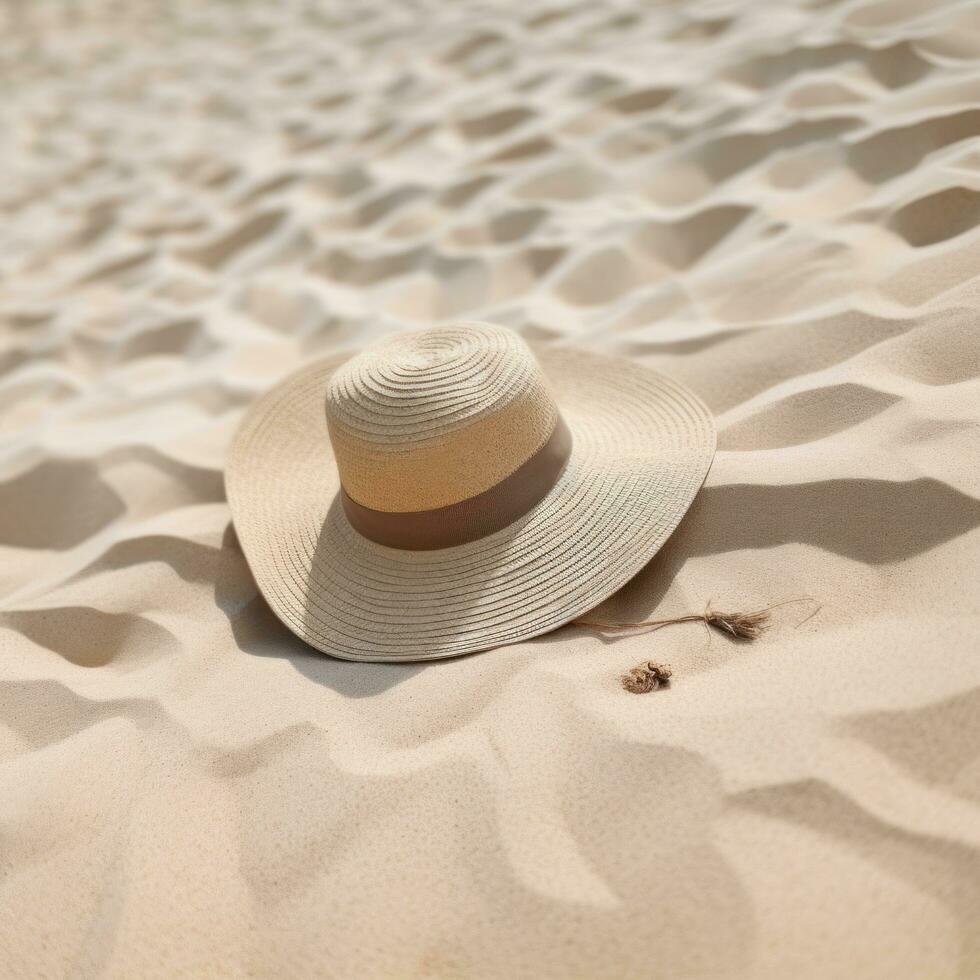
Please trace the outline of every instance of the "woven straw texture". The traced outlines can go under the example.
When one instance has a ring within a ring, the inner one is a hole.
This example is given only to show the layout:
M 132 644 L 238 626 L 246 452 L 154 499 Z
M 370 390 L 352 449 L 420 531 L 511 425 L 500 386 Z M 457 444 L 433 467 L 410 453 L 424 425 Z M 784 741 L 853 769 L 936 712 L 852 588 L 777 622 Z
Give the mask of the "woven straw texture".
M 227 491 L 239 539 L 262 593 L 280 619 L 301 638 L 325 653 L 350 660 L 403 661 L 443 658 L 519 641 L 550 631 L 589 610 L 617 590 L 646 564 L 675 528 L 705 479 L 716 440 L 710 413 L 692 392 L 662 375 L 629 362 L 568 349 L 544 349 L 536 352 L 546 383 L 573 435 L 572 456 L 552 491 L 528 513 L 501 531 L 468 544 L 434 551 L 397 550 L 370 542 L 350 527 L 337 496 L 341 480 L 328 437 L 325 409 L 331 414 L 331 431 L 349 427 L 361 441 L 381 448 L 406 444 L 381 422 L 398 403 L 406 408 L 407 430 L 424 446 L 439 444 L 434 425 L 441 418 L 450 437 L 490 418 L 538 385 L 536 364 L 516 363 L 487 379 L 472 364 L 488 351 L 457 336 L 442 353 L 413 358 L 413 343 L 401 349 L 415 388 L 433 386 L 446 398 L 407 395 L 400 381 L 387 391 L 373 386 L 362 400 L 350 396 L 352 373 L 343 356 L 318 362 L 292 375 L 254 404 L 235 437 L 226 472 Z M 498 393 L 498 398 L 477 397 L 466 413 L 456 378 L 462 370 L 479 390 Z M 449 365 L 444 392 L 434 379 Z M 517 455 L 503 453 L 512 469 L 521 463 Z M 545 394 L 531 399 L 535 405 L 553 404 Z M 380 358 L 390 369 L 397 359 L 389 352 Z M 491 473 L 494 461 L 487 461 L 481 473 Z M 364 364 L 353 365 L 361 379 Z
M 512 331 L 489 324 L 465 322 L 443 328 L 404 333 L 372 347 L 337 370 L 327 387 L 326 412 L 332 446 L 344 487 L 356 502 L 381 511 L 416 511 L 444 507 L 484 492 L 512 473 L 544 444 L 554 428 L 558 412 L 541 370 L 523 340 Z

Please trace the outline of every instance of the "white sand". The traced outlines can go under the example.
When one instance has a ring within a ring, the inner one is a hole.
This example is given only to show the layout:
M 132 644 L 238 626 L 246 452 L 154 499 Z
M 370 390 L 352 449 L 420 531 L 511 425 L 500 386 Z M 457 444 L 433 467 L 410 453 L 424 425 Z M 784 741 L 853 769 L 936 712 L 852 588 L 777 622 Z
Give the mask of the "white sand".
M 187 3 L 19 3 L 0 6 L 0 840 L 0 974 L 13 977 L 777 977 L 939 978 L 980 976 L 980 382 L 980 17 L 975 3 L 923 0 L 787 3 L 361 3 Z M 823 608 L 783 607 L 766 639 L 740 648 L 693 626 L 606 640 L 573 628 L 521 646 L 423 667 L 343 663 L 309 652 L 266 611 L 235 542 L 221 481 L 225 447 L 249 399 L 308 358 L 457 314 L 511 324 L 529 338 L 627 354 L 687 381 L 717 413 L 721 447 L 705 490 L 665 551 L 605 611 L 620 617 L 695 611 L 708 599 L 739 609 L 810 594 Z M 674 667 L 671 689 L 636 697 L 617 686 L 623 670 L 652 655 Z

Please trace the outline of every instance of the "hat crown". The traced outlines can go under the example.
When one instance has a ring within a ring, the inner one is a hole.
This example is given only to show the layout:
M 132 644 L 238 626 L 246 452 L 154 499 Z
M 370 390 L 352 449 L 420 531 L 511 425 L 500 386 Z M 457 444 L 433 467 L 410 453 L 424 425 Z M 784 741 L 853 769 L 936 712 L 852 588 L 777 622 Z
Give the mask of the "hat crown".
M 402 512 L 436 509 L 465 500 L 491 488 L 519 468 L 547 442 L 556 425 L 559 413 L 540 366 L 523 340 L 509 329 L 483 323 L 461 323 L 393 336 L 369 348 L 336 370 L 325 392 L 327 423 L 342 483 L 349 496 L 363 506 L 381 511 Z

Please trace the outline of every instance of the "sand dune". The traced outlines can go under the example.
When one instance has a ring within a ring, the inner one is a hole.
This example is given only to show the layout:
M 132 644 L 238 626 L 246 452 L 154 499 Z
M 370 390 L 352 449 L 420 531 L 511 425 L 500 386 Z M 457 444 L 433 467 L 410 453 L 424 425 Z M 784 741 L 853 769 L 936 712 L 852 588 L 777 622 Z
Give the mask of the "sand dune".
M 906 0 L 684 3 L 172 3 L 89 1 L 0 8 L 0 169 L 0 974 L 5 976 L 670 977 L 974 977 L 980 975 L 980 478 L 980 70 L 980 16 L 973 2 Z M 704 491 L 663 552 L 603 610 L 620 619 L 813 598 L 774 610 L 774 628 L 753 646 L 736 646 L 693 627 L 614 637 L 572 627 L 530 643 L 428 666 L 352 664 L 314 654 L 282 627 L 257 593 L 231 524 L 222 482 L 225 450 L 245 405 L 295 366 L 393 331 L 460 316 L 509 324 L 535 344 L 576 344 L 653 364 L 691 385 L 717 414 L 720 450 Z M 618 687 L 622 671 L 650 656 L 673 665 L 671 688 L 638 698 Z

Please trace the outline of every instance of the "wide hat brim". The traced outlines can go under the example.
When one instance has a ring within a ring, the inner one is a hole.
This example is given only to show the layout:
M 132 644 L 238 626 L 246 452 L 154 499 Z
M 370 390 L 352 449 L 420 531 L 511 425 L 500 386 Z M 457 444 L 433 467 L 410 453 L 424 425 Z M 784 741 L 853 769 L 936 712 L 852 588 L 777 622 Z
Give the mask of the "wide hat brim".
M 328 378 L 351 354 L 319 360 L 288 377 L 252 405 L 233 440 L 226 469 L 226 488 L 237 535 L 262 596 L 287 627 L 316 649 L 339 658 L 363 661 L 414 661 L 448 657 L 526 640 L 550 631 L 584 614 L 614 593 L 650 561 L 683 517 L 706 477 L 716 447 L 712 414 L 694 394 L 678 382 L 632 362 L 565 348 L 535 350 L 573 437 L 571 456 L 553 489 L 529 512 L 501 531 L 464 545 L 429 551 L 398 550 L 369 541 L 350 526 L 338 497 L 340 482 L 326 427 L 325 394 Z

